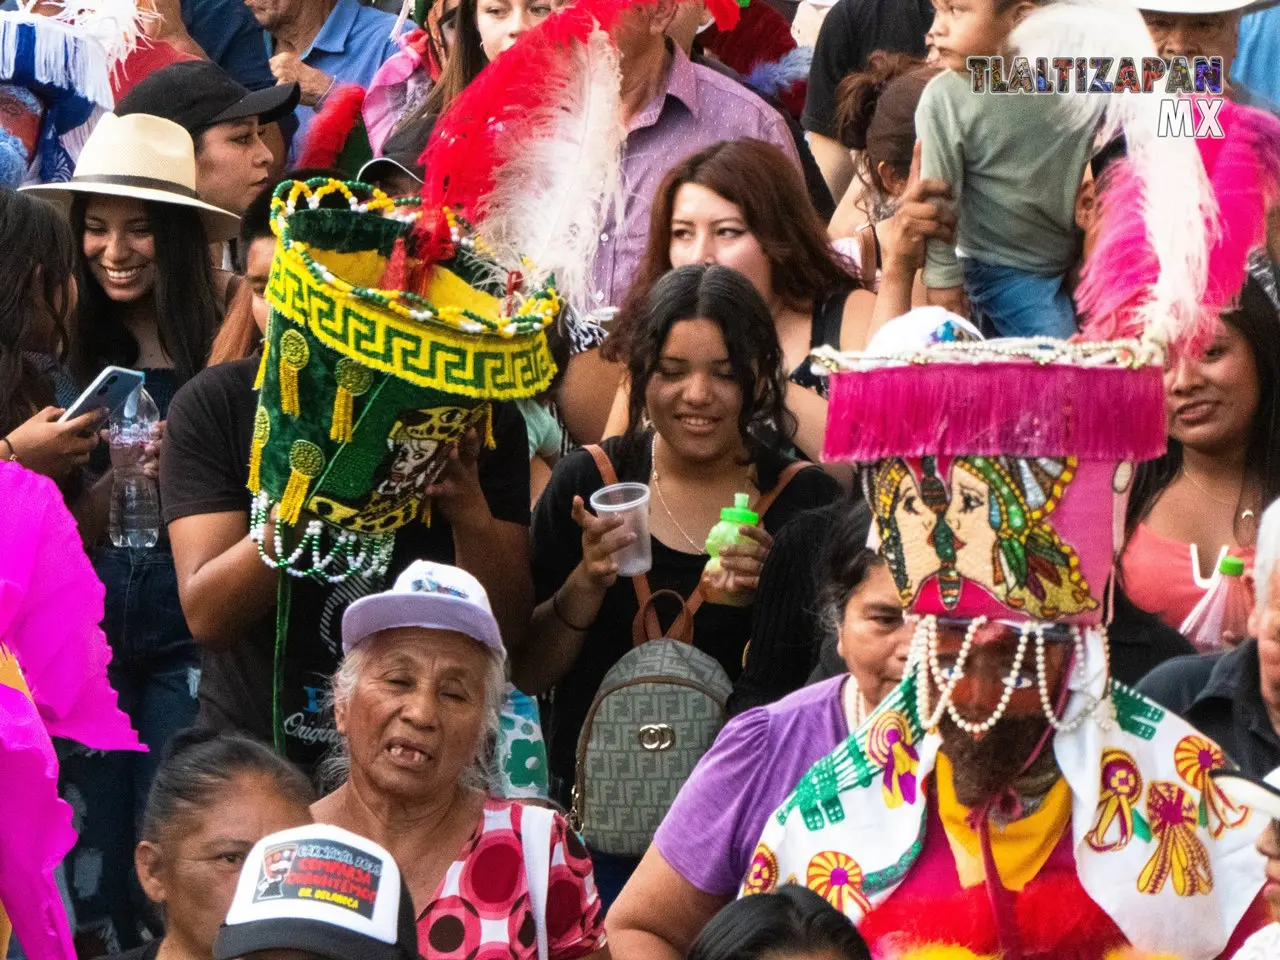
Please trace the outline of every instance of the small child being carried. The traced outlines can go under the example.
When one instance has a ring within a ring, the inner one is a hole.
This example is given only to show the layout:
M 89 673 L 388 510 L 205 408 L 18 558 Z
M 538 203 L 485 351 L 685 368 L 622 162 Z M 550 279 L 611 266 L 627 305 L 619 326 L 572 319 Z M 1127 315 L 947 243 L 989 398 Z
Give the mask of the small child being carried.
M 944 180 L 950 185 L 958 219 L 955 246 L 935 240 L 928 243 L 923 278 L 930 301 L 956 310 L 966 292 L 975 317 L 984 316 L 997 335 L 1069 337 L 1077 332 L 1075 309 L 1064 281 L 1080 254 L 1080 238 L 1074 219 L 1075 198 L 1093 143 L 1093 130 L 1066 123 L 1042 96 L 975 93 L 966 59 L 1003 54 L 1010 33 L 1021 19 L 1042 3 L 1034 0 L 935 0 L 935 20 L 929 36 L 945 69 L 924 90 L 914 119 L 922 147 L 921 176 Z

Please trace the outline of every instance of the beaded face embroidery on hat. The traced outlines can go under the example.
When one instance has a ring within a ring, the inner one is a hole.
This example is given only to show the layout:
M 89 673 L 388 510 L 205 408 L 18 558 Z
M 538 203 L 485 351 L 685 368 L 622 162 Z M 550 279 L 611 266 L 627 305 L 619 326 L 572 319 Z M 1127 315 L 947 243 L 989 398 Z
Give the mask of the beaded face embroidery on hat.
M 1009 606 L 1047 620 L 1097 608 L 1074 551 L 1058 534 L 1048 520 L 1075 475 L 1076 461 L 1072 458 L 1028 458 L 965 456 L 954 458 L 944 472 L 937 457 L 928 456 L 915 460 L 896 458 L 881 461 L 875 468 L 870 494 L 885 555 L 904 605 L 911 606 L 928 580 L 936 576 L 943 605 L 949 610 L 957 609 L 965 580 L 983 587 Z

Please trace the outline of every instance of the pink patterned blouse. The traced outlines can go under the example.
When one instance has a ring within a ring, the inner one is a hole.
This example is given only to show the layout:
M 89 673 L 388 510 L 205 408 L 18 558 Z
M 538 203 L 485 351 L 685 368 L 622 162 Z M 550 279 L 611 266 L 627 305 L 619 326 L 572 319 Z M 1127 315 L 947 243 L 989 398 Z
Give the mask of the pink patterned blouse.
M 475 831 L 446 873 L 433 901 L 420 911 L 417 923 L 420 953 L 434 960 L 499 960 L 537 960 L 536 925 L 531 909 L 521 834 L 523 808 L 518 802 L 492 799 L 488 801 Z M 556 814 L 551 833 L 550 870 L 545 914 L 550 960 L 575 960 L 599 950 L 605 944 L 604 919 L 588 852 L 562 817 Z

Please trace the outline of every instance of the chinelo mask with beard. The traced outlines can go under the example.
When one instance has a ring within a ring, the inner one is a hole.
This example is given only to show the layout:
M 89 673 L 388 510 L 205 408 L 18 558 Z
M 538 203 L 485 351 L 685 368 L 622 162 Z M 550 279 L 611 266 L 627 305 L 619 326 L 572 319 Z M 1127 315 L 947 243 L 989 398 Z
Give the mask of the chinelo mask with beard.
M 1046 742 L 1035 760 L 1027 765 L 1049 726 L 1044 716 L 1006 716 L 980 739 L 959 728 L 950 716 L 944 714 L 939 723 L 939 730 L 942 740 L 941 750 L 951 762 L 956 800 L 969 809 L 980 808 L 1012 786 L 1017 793 L 1021 781 L 1040 780 L 1040 775 L 1055 767 L 1051 742 Z

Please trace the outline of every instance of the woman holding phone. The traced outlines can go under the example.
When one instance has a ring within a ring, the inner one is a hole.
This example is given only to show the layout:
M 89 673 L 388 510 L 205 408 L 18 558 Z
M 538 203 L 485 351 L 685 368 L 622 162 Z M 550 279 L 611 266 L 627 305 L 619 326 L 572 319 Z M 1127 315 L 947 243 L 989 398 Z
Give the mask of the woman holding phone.
M 0 286 L 0 459 L 16 462 L 59 483 L 74 510 L 84 490 L 78 482 L 77 468 L 85 464 L 98 441 L 96 430 L 101 424 L 101 413 L 92 410 L 65 423 L 58 421 L 77 394 L 72 381 L 57 367 L 67 347 L 67 323 L 77 304 L 72 231 L 54 207 L 43 200 L 0 188 L 0 275 L 6 279 Z
M 67 212 L 73 242 L 79 295 L 70 332 L 70 370 L 80 388 L 89 384 L 108 365 L 141 371 L 162 418 L 155 445 L 162 443 L 164 417 L 175 390 L 203 368 L 222 315 L 214 280 L 209 246 L 236 234 L 238 217 L 196 199 L 194 144 L 186 130 L 171 121 L 143 114 L 103 117 L 86 143 L 70 182 L 29 188 L 60 202 Z M 63 764 L 64 779 L 83 796 L 83 823 L 71 863 L 76 876 L 97 876 L 99 882 L 73 885 L 74 912 L 80 925 L 116 938 L 123 950 L 140 945 L 142 920 L 133 907 L 132 853 L 137 840 L 135 829 L 162 749 L 171 736 L 194 723 L 200 655 L 181 610 L 172 555 L 164 534 L 153 549 L 134 549 L 90 544 L 96 571 L 106 587 L 104 628 L 113 650 L 109 679 L 150 753 L 67 757 Z M 80 858 L 102 867 L 85 873 L 75 868 Z M 102 502 L 109 505 L 109 481 Z

